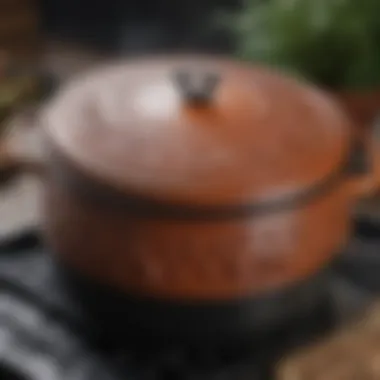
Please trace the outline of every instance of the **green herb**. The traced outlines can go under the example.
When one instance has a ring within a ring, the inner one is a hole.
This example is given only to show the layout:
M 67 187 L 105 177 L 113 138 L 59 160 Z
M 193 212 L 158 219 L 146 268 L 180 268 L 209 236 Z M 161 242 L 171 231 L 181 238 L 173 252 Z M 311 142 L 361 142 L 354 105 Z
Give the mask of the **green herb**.
M 247 0 L 241 12 L 230 20 L 230 25 L 237 37 L 237 54 L 244 59 L 271 65 L 296 73 L 319 84 L 335 88 L 354 88 L 378 86 L 380 82 L 380 0 Z

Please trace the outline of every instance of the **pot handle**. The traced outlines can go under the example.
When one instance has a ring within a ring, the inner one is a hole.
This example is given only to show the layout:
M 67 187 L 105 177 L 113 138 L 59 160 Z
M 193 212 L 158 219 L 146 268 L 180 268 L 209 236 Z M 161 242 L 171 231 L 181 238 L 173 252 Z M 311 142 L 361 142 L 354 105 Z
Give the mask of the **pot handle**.
M 0 191 L 14 180 L 20 176 L 24 174 L 31 174 L 35 175 L 39 177 L 43 177 L 44 171 L 44 165 L 38 161 L 34 161 L 25 159 L 20 159 L 9 157 L 0 153 Z
M 375 121 L 371 137 L 369 143 L 369 148 L 370 156 L 372 163 L 373 170 L 372 170 L 374 190 L 375 192 L 379 192 L 380 188 L 380 114 Z
M 368 197 L 374 195 L 380 191 L 380 114 L 373 124 L 371 132 L 363 136 L 357 137 L 358 146 L 358 150 L 353 152 L 353 156 L 356 156 L 356 160 L 354 159 L 350 168 L 349 167 L 351 176 L 350 181 L 350 186 L 354 194 L 359 197 Z
M 42 156 L 32 153 L 28 151 L 28 144 L 31 142 L 25 141 L 20 141 L 21 148 L 19 152 L 14 149 L 12 149 L 11 144 L 8 140 L 7 136 L 2 135 L 0 139 L 0 191 L 2 190 L 19 177 L 24 174 L 36 176 L 42 179 L 45 175 L 45 164 Z M 35 131 L 36 126 L 30 125 L 24 128 L 31 128 Z

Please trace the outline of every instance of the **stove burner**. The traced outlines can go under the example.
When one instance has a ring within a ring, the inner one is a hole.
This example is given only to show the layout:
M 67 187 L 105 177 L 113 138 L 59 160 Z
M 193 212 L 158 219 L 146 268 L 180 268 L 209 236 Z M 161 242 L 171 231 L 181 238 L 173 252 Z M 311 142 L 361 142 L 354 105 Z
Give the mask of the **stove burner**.
M 69 378 L 75 380 L 99 379 L 116 380 L 120 379 L 157 380 L 272 380 L 275 364 L 285 355 L 294 349 L 310 343 L 321 335 L 329 331 L 354 310 L 359 310 L 365 302 L 369 302 L 380 289 L 380 282 L 375 274 L 380 272 L 380 225 L 361 220 L 357 224 L 356 233 L 346 252 L 335 265 L 330 294 L 308 316 L 293 321 L 280 330 L 258 336 L 249 344 L 224 347 L 220 346 L 173 346 L 138 344 L 126 344 L 115 337 L 103 337 L 96 325 L 87 324 L 80 311 L 56 277 L 52 260 L 43 252 L 38 236 L 32 231 L 0 244 L 0 279 L 2 291 L 0 297 L 0 377 L 4 379 L 6 374 L 20 374 L 21 380 L 66 380 L 69 373 L 76 373 Z

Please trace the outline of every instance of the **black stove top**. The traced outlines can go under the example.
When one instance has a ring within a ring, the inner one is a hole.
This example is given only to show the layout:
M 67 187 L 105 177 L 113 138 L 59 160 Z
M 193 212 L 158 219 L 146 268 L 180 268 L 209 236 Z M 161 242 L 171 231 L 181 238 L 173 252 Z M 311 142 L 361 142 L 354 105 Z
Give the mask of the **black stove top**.
M 59 380 L 63 379 L 78 380 L 96 379 L 187 380 L 236 380 L 243 379 L 258 380 L 273 379 L 273 370 L 281 357 L 291 350 L 310 343 L 318 337 L 329 332 L 347 317 L 360 310 L 377 295 L 380 290 L 378 275 L 380 268 L 380 224 L 366 220 L 357 220 L 356 232 L 346 251 L 334 265 L 329 294 L 310 314 L 288 324 L 278 331 L 257 337 L 253 343 L 242 346 L 225 347 L 203 344 L 197 347 L 165 346 L 154 344 L 130 344 L 115 337 L 104 337 L 95 324 L 90 323 L 60 281 L 53 261 L 43 250 L 42 245 L 35 231 L 26 232 L 0 243 L 0 279 L 2 291 L 0 296 L 0 378 L 35 380 Z

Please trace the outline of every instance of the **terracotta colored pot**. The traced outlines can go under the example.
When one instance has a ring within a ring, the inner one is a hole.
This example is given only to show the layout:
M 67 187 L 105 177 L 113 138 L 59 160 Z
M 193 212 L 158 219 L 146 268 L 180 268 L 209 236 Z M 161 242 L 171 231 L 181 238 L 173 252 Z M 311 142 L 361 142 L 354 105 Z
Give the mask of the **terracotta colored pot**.
M 134 326 L 155 329 L 162 321 L 165 331 L 180 333 L 185 323 L 201 334 L 246 333 L 265 326 L 270 326 L 302 310 L 321 289 L 320 275 L 346 243 L 351 229 L 350 211 L 357 197 L 375 189 L 380 182 L 379 165 L 366 165 L 374 159 L 379 140 L 375 138 L 357 144 L 349 121 L 334 101 L 317 90 L 262 68 L 253 67 L 232 61 L 201 57 L 182 57 L 119 63 L 92 73 L 69 84 L 41 116 L 41 125 L 45 132 L 47 154 L 44 204 L 46 241 L 60 262 L 80 276 L 99 284 L 105 284 L 125 297 L 132 297 L 129 311 L 122 316 Z M 360 153 L 366 159 L 358 167 L 355 155 Z

